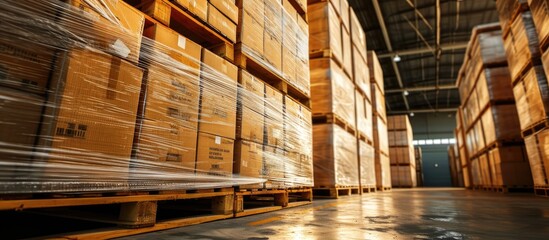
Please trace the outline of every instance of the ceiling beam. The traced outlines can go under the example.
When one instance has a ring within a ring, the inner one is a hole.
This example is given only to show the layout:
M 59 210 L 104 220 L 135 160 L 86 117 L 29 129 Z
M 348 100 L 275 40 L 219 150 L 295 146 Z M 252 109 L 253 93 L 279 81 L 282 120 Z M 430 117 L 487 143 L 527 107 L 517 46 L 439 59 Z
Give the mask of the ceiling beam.
M 404 114 L 415 113 L 413 114 L 422 113 L 438 113 L 436 112 L 445 113 L 450 113 L 455 112 L 459 109 L 457 108 L 441 108 L 437 109 L 412 109 L 404 111 L 389 111 L 388 114 L 393 115 L 400 114 Z
M 398 53 L 399 56 L 416 55 L 426 53 L 432 53 L 432 48 L 425 47 L 425 48 L 410 49 L 395 51 L 390 50 L 390 52 L 389 53 L 381 54 L 378 55 L 378 58 L 386 58 L 393 57 Z M 441 43 L 440 48 L 442 51 L 446 51 L 460 49 L 466 49 L 468 45 L 468 42 L 459 42 L 457 43 L 446 44 L 442 44 Z
M 438 87 L 436 86 L 427 86 L 413 87 L 398 89 L 391 89 L 385 90 L 385 93 L 397 93 L 406 91 L 408 92 L 427 91 L 442 90 L 446 90 L 457 89 L 457 86 L 453 84 L 451 85 L 439 85 Z
M 384 41 L 386 45 L 389 52 L 393 51 L 391 42 L 388 33 L 380 6 L 378 0 L 372 0 L 373 5 L 376 13 L 377 19 L 380 25 L 381 30 L 383 35 Z M 391 62 L 395 72 L 399 87 L 402 88 L 403 86 L 402 80 L 398 66 L 396 62 L 392 61 Z M 406 107 L 406 109 L 409 109 L 409 104 L 407 98 L 402 93 L 402 97 Z

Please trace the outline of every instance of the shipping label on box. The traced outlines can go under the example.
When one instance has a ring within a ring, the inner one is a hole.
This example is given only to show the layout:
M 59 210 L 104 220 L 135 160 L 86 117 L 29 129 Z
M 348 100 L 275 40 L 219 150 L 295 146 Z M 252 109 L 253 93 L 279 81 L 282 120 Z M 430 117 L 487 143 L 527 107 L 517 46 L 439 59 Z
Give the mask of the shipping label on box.
M 232 176 L 233 166 L 234 140 L 204 133 L 199 132 L 197 152 L 197 161 L 196 165 L 197 173 L 203 173 L 211 175 L 226 176 Z

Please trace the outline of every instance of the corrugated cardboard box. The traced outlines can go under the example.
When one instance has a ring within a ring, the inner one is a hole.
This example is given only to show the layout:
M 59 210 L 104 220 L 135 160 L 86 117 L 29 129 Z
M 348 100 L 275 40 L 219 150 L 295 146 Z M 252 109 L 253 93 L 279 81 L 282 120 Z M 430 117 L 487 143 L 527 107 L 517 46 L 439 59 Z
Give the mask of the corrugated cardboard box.
M 285 174 L 284 178 L 286 186 L 291 187 L 310 186 L 312 187 L 314 183 L 313 168 L 313 161 L 311 156 L 294 152 L 286 152 L 286 163 L 284 164 L 285 170 Z
M 170 25 L 171 9 L 170 5 L 169 5 L 162 0 L 149 0 L 144 3 L 139 9 L 144 13 L 154 18 L 160 22 L 168 26 Z
M 59 174 L 63 172 L 71 173 L 62 178 L 77 178 L 83 174 L 89 177 L 77 181 L 97 181 L 105 178 L 122 180 L 127 179 L 128 167 L 133 140 L 142 75 L 142 71 L 134 65 L 115 57 L 101 53 L 82 50 L 73 50 L 69 54 L 65 67 L 56 71 L 55 79 L 63 79 L 63 89 L 52 89 L 49 101 L 54 107 L 48 108 L 44 116 L 55 116 L 51 118 L 46 118 L 42 124 L 40 146 L 49 148 L 45 150 L 50 153 L 44 160 L 47 164 L 44 172 L 45 176 Z
M 207 21 L 208 3 L 206 0 L 174 0 L 174 2 L 178 4 L 197 16 L 201 19 L 205 21 Z
M 297 21 L 297 19 L 299 16 L 296 9 L 294 8 L 288 0 L 282 0 L 282 5 L 285 13 L 283 14 L 285 15 L 284 18 L 289 18 L 293 20 L 293 21 Z M 270 1 L 272 0 L 268 0 Z
M 59 24 L 74 34 L 87 40 L 92 47 L 106 51 L 135 63 L 138 62 L 145 19 L 144 14 L 123 1 L 107 0 L 99 2 L 99 0 L 70 0 L 70 4 L 75 7 L 63 12 L 59 18 Z M 98 7 L 101 11 L 108 12 L 113 15 L 101 14 L 94 10 Z M 79 22 L 74 20 L 79 18 Z M 110 16 L 108 19 L 104 17 Z
M 239 88 L 239 94 L 237 118 L 237 132 L 235 137 L 261 143 L 263 144 L 265 115 L 265 100 L 264 96 L 265 88 L 265 84 L 260 80 L 243 70 L 239 70 L 239 83 L 241 84 Z
M 239 76 L 238 80 L 239 84 L 239 102 L 242 106 L 250 109 L 262 115 L 265 110 L 265 84 L 261 80 L 242 69 L 238 69 Z
M 352 8 L 350 8 L 350 20 L 351 36 L 353 44 L 357 47 L 358 51 L 362 57 L 366 58 L 366 51 L 367 47 L 366 40 L 366 35 L 361 25 L 361 24 Z
M 157 171 L 160 173 L 167 170 L 163 168 L 175 167 L 171 170 L 193 172 L 195 167 L 197 140 L 197 130 L 184 127 L 176 123 L 170 122 L 150 120 L 144 120 L 136 127 L 140 128 L 137 141 L 134 147 L 136 162 L 138 166 L 144 170 L 149 167 L 151 172 Z M 146 168 L 142 160 L 159 162 L 164 165 L 153 165 Z
M 218 30 L 230 40 L 233 42 L 236 42 L 236 35 L 237 28 L 236 24 L 224 15 L 216 8 L 210 4 L 208 6 L 208 11 L 207 22 L 213 27 Z
M 284 107 L 283 100 L 283 95 L 278 91 L 269 85 L 265 85 L 265 120 L 266 130 L 265 135 L 266 141 L 269 146 L 283 147 L 284 143 L 284 135 L 283 120 L 284 122 L 283 111 Z
M 282 63 L 282 42 L 280 37 L 278 37 L 274 34 L 269 31 L 265 31 L 264 34 L 264 50 L 264 54 L 266 62 L 272 66 L 275 70 L 281 71 L 283 66 Z
M 285 46 L 282 47 L 283 50 L 282 59 L 282 67 L 283 77 L 288 81 L 294 85 L 295 85 L 297 70 L 296 66 L 297 64 L 296 60 L 297 60 L 295 55 L 294 54 L 295 51 L 293 51 Z
M 326 2 L 320 2 L 308 6 L 309 28 L 309 32 L 310 36 L 309 41 L 309 50 L 313 52 L 327 49 L 331 49 L 334 58 L 341 62 L 343 53 L 342 52 L 341 25 L 338 16 L 330 3 Z
M 310 63 L 311 69 L 311 91 L 312 95 L 311 102 L 311 107 L 314 114 L 323 114 L 334 113 L 340 117 L 354 128 L 356 126 L 355 119 L 355 100 L 353 94 L 348 94 L 354 92 L 354 85 L 337 65 L 334 61 L 328 58 L 323 58 L 321 59 L 312 59 Z
M 263 21 L 258 21 L 247 11 L 241 8 L 240 13 L 240 22 L 237 28 L 237 42 L 240 42 L 250 50 L 246 50 L 250 55 L 262 58 L 264 51 L 263 41 L 264 35 Z M 264 37 L 267 37 L 266 33 Z
M 373 140 L 372 116 L 372 110 L 371 105 L 360 92 L 355 90 L 355 94 L 357 121 L 357 130 L 362 134 L 366 136 L 368 140 Z
M 383 96 L 384 90 L 384 84 L 383 71 L 378 59 L 377 56 L 374 51 L 368 51 L 367 56 L 367 62 L 369 70 L 370 79 L 371 83 L 376 83 L 381 91 L 381 92 Z
M 199 132 L 198 139 L 196 167 L 197 173 L 204 173 L 212 175 L 227 176 L 231 176 L 233 170 L 234 140 L 210 134 Z
M 0 88 L 0 162 L 11 165 L 3 165 L 0 171 L 0 175 L 7 177 L 19 177 L 29 174 L 22 172 L 16 172 L 19 170 L 32 170 L 30 166 L 24 164 L 31 164 L 33 150 L 33 146 L 37 137 L 37 131 L 40 124 L 40 119 L 43 106 L 43 99 L 37 95 L 27 93 L 9 88 Z M 18 166 L 15 164 L 22 164 Z
M 353 62 L 352 61 L 353 67 L 353 79 L 356 86 L 365 94 L 367 99 L 371 100 L 370 77 L 369 68 L 363 66 L 367 66 L 366 58 L 362 57 L 355 46 L 353 46 L 352 56 Z
M 200 66 L 201 52 L 201 46 L 195 43 L 189 39 L 166 27 L 161 25 L 154 25 L 144 30 L 144 36 L 152 39 L 156 41 L 151 44 L 147 42 L 144 48 L 145 53 L 143 57 L 146 62 L 157 62 L 159 61 L 168 62 L 171 60 L 153 51 L 163 52 L 172 58 L 194 69 L 198 70 Z M 197 72 L 189 70 L 189 74 L 193 75 L 197 75 Z
M 263 177 L 263 145 L 243 140 L 238 140 L 235 142 L 235 146 L 234 153 L 235 153 L 233 169 L 234 173 L 240 176 L 245 177 L 254 177 L 256 178 Z
M 210 4 L 214 6 L 215 7 L 234 23 L 238 23 L 238 8 L 235 4 L 234 0 L 209 0 Z
M 347 0 L 340 0 L 341 9 L 340 10 L 340 16 L 343 26 L 342 30 L 343 29 L 345 29 L 349 34 L 350 32 L 350 18 L 349 11 L 350 9 L 349 4 Z
M 53 60 L 54 60 L 55 50 L 52 48 L 41 47 L 40 45 L 18 40 L 12 40 L 4 39 L 0 41 L 0 84 L 6 86 L 14 87 L 18 89 L 31 92 L 44 93 L 47 86 Z
M 220 57 L 203 48 L 203 60 L 201 81 L 201 106 L 199 127 L 199 131 L 234 139 L 235 134 L 237 91 L 237 82 L 238 74 L 237 67 Z
M 278 187 L 283 185 L 284 179 L 284 173 L 285 169 L 284 166 L 286 161 L 285 158 L 286 153 L 282 149 L 265 145 L 263 148 L 263 153 L 264 157 L 263 162 L 263 173 L 264 177 L 268 180 L 266 183 L 266 188 L 273 187 Z
M 364 187 L 375 187 L 376 183 L 376 177 L 374 155 L 374 148 L 363 141 L 359 141 L 359 148 L 360 170 L 361 174 L 360 175 L 360 183 L 364 189 Z
M 350 36 L 348 32 L 344 29 L 342 29 L 341 33 L 342 37 L 342 41 L 343 59 L 343 63 L 342 61 L 344 71 L 348 74 L 352 81 L 353 79 L 353 72 L 352 51 L 352 45 Z
M 246 107 L 240 107 L 239 105 L 237 116 L 236 138 L 243 139 L 256 142 L 261 143 L 263 142 L 265 117 L 264 115 L 250 109 Z

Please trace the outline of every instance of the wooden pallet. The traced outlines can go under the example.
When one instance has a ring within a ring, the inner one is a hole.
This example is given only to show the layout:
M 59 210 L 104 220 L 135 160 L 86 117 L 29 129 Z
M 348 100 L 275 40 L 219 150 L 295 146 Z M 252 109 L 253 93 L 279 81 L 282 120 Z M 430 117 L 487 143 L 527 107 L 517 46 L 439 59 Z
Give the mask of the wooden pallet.
M 289 96 L 304 105 L 309 109 L 311 105 L 310 100 L 310 93 L 303 91 L 287 81 L 282 75 L 281 71 L 265 64 L 264 61 L 259 61 L 255 59 L 258 57 L 254 57 L 243 51 L 242 47 L 242 43 L 237 43 L 235 46 L 235 59 L 234 63 L 239 67 L 245 70 L 255 76 L 259 77 L 267 84 L 271 86 Z
M 537 133 L 545 129 L 549 128 L 549 118 L 547 118 L 533 124 L 525 129 L 521 132 L 522 137 L 525 138 L 529 136 Z
M 361 186 L 361 194 L 368 193 L 374 193 L 378 190 L 377 189 L 375 185 L 371 185 L 367 186 Z
M 357 131 L 357 136 L 358 140 L 362 141 L 366 143 L 371 146 L 373 146 L 373 141 L 369 138 L 363 133 L 359 131 Z
M 356 136 L 357 132 L 354 126 L 353 126 L 343 119 L 337 115 L 333 113 L 314 113 L 312 117 L 312 120 L 313 124 L 335 124 L 341 127 L 346 131 L 351 134 L 351 135 Z
M 104 223 L 119 226 L 106 229 L 96 229 L 84 232 L 57 235 L 51 237 L 70 238 L 87 238 L 91 239 L 119 237 L 195 224 L 233 217 L 234 197 L 234 188 L 219 188 L 217 189 L 191 190 L 171 191 L 174 193 L 162 192 L 142 192 L 138 195 L 89 197 L 89 195 L 82 195 L 78 197 L 70 197 L 66 196 L 57 198 L 36 199 L 0 200 L 0 210 L 9 211 L 30 211 L 35 214 Z M 195 214 L 191 214 L 197 206 L 201 206 L 200 211 Z M 170 219 L 166 221 L 158 216 L 170 215 Z
M 549 197 L 549 186 L 535 186 L 534 188 L 534 192 L 536 196 Z
M 317 198 L 327 198 L 336 199 L 340 197 L 341 196 L 348 196 L 356 194 L 361 194 L 362 192 L 360 187 L 358 186 L 339 186 L 335 187 L 321 186 L 320 187 L 316 187 L 313 189 L 313 193 L 316 199 Z
M 529 6 L 527 2 L 526 1 L 522 3 L 521 3 L 517 6 L 516 7 L 511 15 L 511 16 L 507 24 L 507 28 L 505 29 L 501 29 L 503 30 L 502 35 L 505 38 L 509 33 L 511 29 L 512 24 L 521 13 L 526 11 L 529 10 Z
M 387 191 L 391 191 L 392 189 L 392 187 L 379 187 L 378 185 L 377 190 L 378 191 L 383 192 Z
M 298 188 L 296 189 L 241 189 L 235 192 L 234 211 L 234 217 L 241 217 L 275 211 L 290 207 L 294 207 L 312 203 L 312 192 L 311 188 Z
M 317 49 L 315 50 L 310 50 L 309 53 L 309 57 L 310 59 L 325 58 L 329 58 L 334 61 L 337 65 L 343 69 L 344 69 L 343 65 L 342 60 L 338 59 L 334 54 L 333 50 L 331 49 Z

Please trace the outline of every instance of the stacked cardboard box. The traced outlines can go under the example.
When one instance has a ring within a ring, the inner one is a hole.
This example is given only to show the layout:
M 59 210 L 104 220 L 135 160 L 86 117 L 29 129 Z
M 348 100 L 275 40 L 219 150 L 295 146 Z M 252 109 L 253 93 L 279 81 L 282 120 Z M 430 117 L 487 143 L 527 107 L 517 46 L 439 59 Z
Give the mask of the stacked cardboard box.
M 463 111 L 461 106 L 456 113 L 456 126 L 455 133 L 456 145 L 458 149 L 458 155 L 460 164 L 459 167 L 461 170 L 463 181 L 464 187 L 471 188 L 470 180 L 469 167 L 469 157 L 468 157 L 463 126 Z
M 450 169 L 451 176 L 452 186 L 457 187 L 462 187 L 464 186 L 462 169 L 460 161 L 458 148 L 457 145 L 449 145 L 448 148 L 448 153 Z
M 315 117 L 314 138 L 315 158 L 315 186 L 324 188 L 328 187 L 349 186 L 354 187 L 363 186 L 363 189 L 375 188 L 375 176 L 374 151 L 372 145 L 373 136 L 372 119 L 372 107 L 370 97 L 370 82 L 368 69 L 363 67 L 366 63 L 365 53 L 366 45 L 364 32 L 353 11 L 346 0 L 338 1 L 309 1 L 308 11 L 310 36 L 309 46 L 311 61 L 311 80 L 312 110 Z M 345 139 L 353 145 L 343 144 Z
M 382 69 L 376 54 L 372 51 L 367 51 L 367 61 L 370 74 L 370 82 L 372 109 L 373 131 L 373 137 L 375 156 L 376 178 L 378 189 L 391 188 L 391 173 L 389 155 L 389 147 L 387 126 L 384 94 L 383 75 Z
M 413 133 L 408 115 L 396 115 L 394 116 L 389 116 L 387 119 L 389 146 L 389 154 L 391 166 L 391 178 L 393 187 L 417 187 L 415 153 L 413 143 Z
M 424 184 L 424 180 L 422 168 L 422 163 L 423 159 L 422 155 L 422 151 L 421 147 L 414 147 L 415 158 L 416 168 L 416 175 L 417 185 L 418 187 L 422 187 Z
M 291 4 L 286 0 L 282 1 L 272 0 L 254 0 L 246 1 L 240 0 L 236 2 L 239 9 L 239 19 L 237 33 L 237 49 L 255 62 L 259 64 L 269 71 L 273 72 L 287 82 L 308 96 L 310 93 L 308 45 L 309 39 L 308 23 L 305 20 Z
M 547 51 L 544 55 L 542 51 L 546 50 L 548 42 L 547 22 L 548 1 L 528 1 L 528 5 L 523 1 L 504 7 L 505 1 L 497 3 L 501 25 L 509 27 L 508 33 L 504 37 L 506 54 L 511 68 L 516 65 L 512 80 L 513 84 L 513 91 L 516 102 L 516 107 L 519 115 L 520 127 L 522 134 L 526 141 L 527 152 L 535 188 L 547 188 L 549 185 L 542 180 L 545 176 L 544 172 L 539 171 L 539 165 L 543 166 L 544 158 L 536 144 L 537 140 L 543 138 L 543 130 L 547 128 L 549 119 L 549 88 L 547 72 L 548 72 Z M 546 195 L 546 191 L 542 189 L 542 195 Z
M 477 26 L 474 30 L 467 52 L 468 61 L 464 63 L 458 83 L 462 100 L 464 124 L 459 131 L 465 131 L 465 139 L 468 157 L 470 157 L 470 168 L 472 179 L 472 186 L 477 187 L 486 187 L 509 188 L 522 187 L 531 185 L 531 179 L 528 163 L 524 157 L 524 144 L 521 138 L 519 120 L 520 112 L 517 113 L 517 108 L 511 92 L 512 86 L 512 73 L 507 66 L 507 62 L 502 55 L 503 51 L 502 34 L 499 24 L 490 24 Z M 461 144 L 462 139 L 458 135 L 458 140 Z M 503 158 L 500 153 L 505 153 Z

